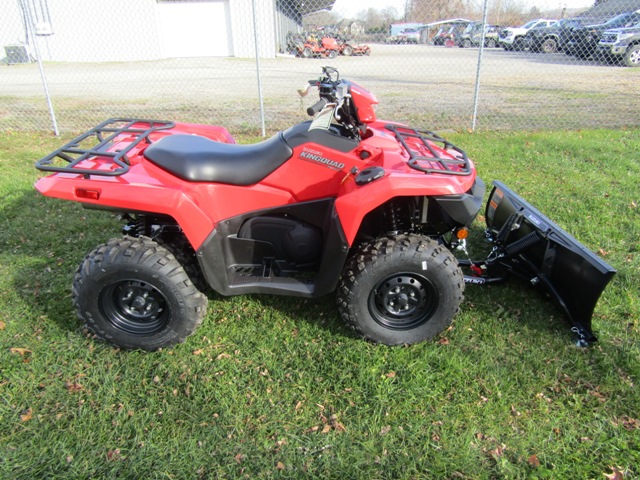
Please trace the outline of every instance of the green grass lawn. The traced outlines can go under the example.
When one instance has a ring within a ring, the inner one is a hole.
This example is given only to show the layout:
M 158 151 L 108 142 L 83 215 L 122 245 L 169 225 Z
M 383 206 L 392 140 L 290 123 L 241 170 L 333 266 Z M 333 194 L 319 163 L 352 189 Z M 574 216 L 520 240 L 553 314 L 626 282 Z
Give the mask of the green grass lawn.
M 378 347 L 355 337 L 340 321 L 332 296 L 314 300 L 255 295 L 226 298 L 210 295 L 210 310 L 202 326 L 184 345 L 153 353 L 121 351 L 91 338 L 74 317 L 70 288 L 77 265 L 94 246 L 120 234 L 121 223 L 112 215 L 38 196 L 31 186 L 38 175 L 32 163 L 63 141 L 43 135 L 9 132 L 0 133 L 0 478 L 324 478 L 441 478 L 462 479 L 507 478 L 597 478 L 640 477 L 640 352 L 639 348 L 640 220 L 640 130 L 567 132 L 458 134 L 451 137 L 474 158 L 483 180 L 500 179 L 619 270 L 597 305 L 592 324 L 600 341 L 588 349 L 577 348 L 560 311 L 539 292 L 517 282 L 502 286 L 467 287 L 463 307 L 450 329 L 436 340 L 409 347 Z

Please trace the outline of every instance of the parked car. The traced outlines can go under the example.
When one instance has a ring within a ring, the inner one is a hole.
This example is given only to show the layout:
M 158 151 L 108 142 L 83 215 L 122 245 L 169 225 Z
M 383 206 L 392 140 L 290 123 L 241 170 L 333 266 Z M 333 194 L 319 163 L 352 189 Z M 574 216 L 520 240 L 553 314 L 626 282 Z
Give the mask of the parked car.
M 564 47 L 563 42 L 564 37 L 563 32 L 570 28 L 580 26 L 580 19 L 570 19 L 563 19 L 550 26 L 541 26 L 530 29 L 525 36 L 525 47 L 533 52 L 554 53 L 558 51 L 562 51 Z
M 565 53 L 576 56 L 580 58 L 589 58 L 595 53 L 598 48 L 598 44 L 604 32 L 610 30 L 631 27 L 640 21 L 640 9 L 632 12 L 622 13 L 601 24 L 588 25 L 570 29 L 567 33 L 565 41 Z
M 500 32 L 498 41 L 500 46 L 501 46 L 506 50 L 522 51 L 525 47 L 525 36 L 530 29 L 538 27 L 547 27 L 553 25 L 557 20 L 541 19 L 536 19 L 528 22 L 520 27 L 511 27 L 504 29 Z
M 456 38 L 456 44 L 461 48 L 468 48 L 474 46 L 479 46 L 482 40 L 483 22 L 470 22 L 463 32 Z M 499 27 L 495 25 L 486 25 L 484 28 L 484 47 L 493 48 L 497 46 Z
M 621 63 L 629 67 L 640 67 L 640 22 L 630 28 L 623 28 L 605 31 L 602 36 L 598 44 L 598 55 L 608 60 Z
M 409 28 L 404 30 L 398 35 L 400 43 L 420 43 L 421 34 L 419 30 L 414 28 Z

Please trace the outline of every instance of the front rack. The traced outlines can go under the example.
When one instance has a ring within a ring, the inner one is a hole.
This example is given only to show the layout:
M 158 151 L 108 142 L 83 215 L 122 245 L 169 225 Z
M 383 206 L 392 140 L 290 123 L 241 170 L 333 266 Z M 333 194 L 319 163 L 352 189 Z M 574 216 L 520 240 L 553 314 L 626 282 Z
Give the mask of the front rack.
M 435 133 L 430 131 L 421 131 L 408 127 L 397 125 L 386 125 L 386 128 L 394 133 L 398 142 L 400 142 L 409 155 L 408 165 L 414 169 L 426 173 L 433 173 L 464 176 L 472 174 L 472 169 L 471 164 L 465 152 L 448 141 Z M 419 147 L 423 147 L 428 151 L 431 156 L 424 156 L 409 144 L 416 143 Z M 443 156 L 442 153 L 435 149 L 433 144 L 441 144 L 443 149 L 449 156 Z M 418 140 L 411 143 L 411 139 Z
M 133 148 L 141 142 L 151 143 L 150 134 L 156 131 L 169 129 L 175 126 L 174 122 L 125 118 L 111 118 L 79 136 L 36 162 L 36 169 L 43 171 L 61 173 L 83 174 L 88 179 L 90 175 L 105 176 L 120 176 L 129 171 L 130 161 L 127 155 Z M 109 170 L 83 168 L 79 165 L 85 160 L 100 159 L 110 164 Z M 115 148 L 116 144 L 123 141 L 128 141 L 126 147 L 119 149 Z M 89 147 L 84 146 L 83 143 L 89 143 Z M 120 136 L 127 133 L 126 137 Z M 91 141 L 92 136 L 96 138 Z

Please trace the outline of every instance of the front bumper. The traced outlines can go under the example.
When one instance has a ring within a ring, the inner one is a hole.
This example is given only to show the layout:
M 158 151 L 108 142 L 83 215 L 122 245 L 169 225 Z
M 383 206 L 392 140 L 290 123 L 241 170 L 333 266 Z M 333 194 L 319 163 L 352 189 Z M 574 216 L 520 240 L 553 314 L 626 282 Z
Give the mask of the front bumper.
M 598 47 L 598 53 L 604 56 L 620 56 L 625 54 L 627 49 L 627 45 L 604 45 L 600 44 Z

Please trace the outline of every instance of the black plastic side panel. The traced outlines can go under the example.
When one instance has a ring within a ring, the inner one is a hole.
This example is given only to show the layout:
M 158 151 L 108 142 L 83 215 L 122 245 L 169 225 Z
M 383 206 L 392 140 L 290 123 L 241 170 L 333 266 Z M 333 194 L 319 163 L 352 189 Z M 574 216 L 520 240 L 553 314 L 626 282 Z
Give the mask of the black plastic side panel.
M 617 271 L 553 222 L 503 184 L 499 182 L 494 182 L 494 188 L 488 202 L 486 212 L 486 222 L 492 236 L 505 255 L 498 262 L 511 272 L 528 279 L 542 282 L 566 313 L 573 324 L 575 331 L 587 342 L 596 340 L 591 325 L 591 320 L 595 306 L 601 294 Z
M 477 176 L 473 186 L 468 193 L 458 195 L 438 196 L 433 198 L 438 204 L 451 218 L 455 222 L 462 226 L 469 226 L 473 221 L 481 209 L 485 190 L 485 183 Z
M 334 199 L 327 199 L 251 212 L 221 221 L 197 252 L 200 265 L 207 281 L 214 290 L 223 295 L 233 295 L 251 293 L 277 294 L 310 297 L 315 297 L 331 293 L 336 287 L 349 251 L 347 242 L 334 206 Z M 322 250 L 315 270 L 305 270 L 304 275 L 298 276 L 277 276 L 267 269 L 259 275 L 254 272 L 238 272 L 233 265 L 241 265 L 246 259 L 269 258 L 278 254 L 270 243 L 238 238 L 238 234 L 247 221 L 255 217 L 285 216 L 298 219 L 322 231 Z

